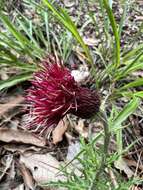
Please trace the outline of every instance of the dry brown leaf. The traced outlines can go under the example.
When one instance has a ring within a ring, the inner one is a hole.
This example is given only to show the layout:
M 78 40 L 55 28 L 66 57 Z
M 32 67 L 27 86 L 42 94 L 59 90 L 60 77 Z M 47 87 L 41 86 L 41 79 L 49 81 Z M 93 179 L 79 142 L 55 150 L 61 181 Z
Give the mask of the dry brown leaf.
M 9 174 L 8 172 L 9 176 L 9 178 L 13 180 L 15 179 L 16 175 L 15 162 L 13 161 L 9 170 Z
M 38 183 L 43 184 L 52 181 L 63 180 L 66 178 L 59 173 L 60 162 L 59 162 L 52 156 L 48 153 L 44 154 L 39 154 L 35 153 L 35 154 L 26 153 L 20 156 L 20 162 L 25 164 L 26 167 L 29 168 L 33 176 L 34 180 Z
M 99 42 L 100 40 L 99 39 L 89 38 L 85 38 L 83 39 L 85 44 L 89 46 L 96 46 Z
M 141 190 L 143 189 L 134 185 L 133 186 L 133 187 L 129 189 L 134 190 Z
M 78 70 L 73 70 L 72 69 L 71 74 L 74 78 L 77 83 L 84 84 L 87 78 L 89 77 L 90 73 L 87 66 L 85 65 L 81 65 L 83 66 L 80 66 Z
M 135 19 L 137 21 L 143 21 L 143 16 L 136 16 Z
M 73 135 L 68 132 L 67 133 L 66 131 L 65 136 L 68 142 L 68 144 L 70 144 L 77 138 L 73 137 Z
M 20 185 L 13 189 L 14 190 L 25 190 L 25 188 L 24 184 L 20 184 Z
M 15 152 L 23 153 L 27 151 L 33 151 L 37 152 L 41 150 L 42 147 L 38 147 L 30 145 L 22 144 L 24 145 L 18 145 L 17 147 L 17 144 L 7 144 L 3 146 L 4 149 L 14 153 Z
M 78 142 L 73 142 L 69 145 L 67 154 L 66 159 L 68 162 L 72 161 L 73 160 L 73 161 L 72 164 L 77 165 L 75 166 L 80 165 L 81 165 L 78 160 L 75 159 L 74 161 L 73 159 L 78 155 L 81 150 L 81 146 L 79 142 L 77 141 Z M 82 156 L 79 157 L 82 159 Z
M 20 171 L 24 181 L 25 185 L 32 190 L 36 189 L 34 187 L 34 181 L 32 176 L 29 170 L 29 169 L 26 168 L 25 164 L 21 163 L 18 163 L 18 167 Z
M 0 182 L 1 180 L 7 172 L 11 166 L 12 165 L 13 157 L 14 156 L 8 156 L 6 160 L 5 168 L 3 170 L 2 172 L 1 170 L 2 174 L 0 176 Z
M 17 97 L 16 97 L 11 100 L 7 103 L 3 104 L 0 104 L 0 117 L 2 115 L 11 109 L 18 105 L 24 101 L 24 97 L 20 96 L 19 96 Z
M 70 0 L 64 0 L 64 5 L 69 8 L 73 6 L 74 6 L 75 2 Z
M 115 167 L 120 170 L 125 172 L 125 173 L 128 177 L 129 178 L 133 176 L 134 174 L 134 173 L 128 166 L 126 162 L 123 158 L 119 158 L 118 160 L 114 162 Z
M 125 158 L 123 159 L 127 162 L 128 166 L 133 166 L 137 168 L 138 167 L 142 172 L 143 170 L 143 164 L 139 164 L 138 166 L 138 163 L 136 161 L 132 160 L 130 160 Z
M 87 59 L 85 55 L 82 53 L 82 49 L 80 47 L 76 47 L 75 50 L 76 54 L 78 58 L 81 62 L 85 63 L 86 59 Z
M 61 141 L 62 141 L 63 137 L 63 136 L 69 125 L 69 123 L 67 119 L 66 118 L 65 116 L 61 121 L 60 119 L 60 121 L 55 129 L 53 130 L 52 135 L 53 139 L 53 143 L 56 144 Z
M 84 120 L 80 119 L 79 120 L 77 125 L 75 125 L 75 130 L 81 135 L 85 138 L 89 137 L 88 136 L 88 132 L 86 128 L 84 126 Z
M 0 72 L 0 76 L 2 80 L 7 80 L 9 77 L 7 73 L 6 72 L 5 70 L 4 72 Z
M 116 176 L 115 175 L 113 171 L 109 168 L 107 170 L 111 179 L 113 186 L 114 184 L 114 186 L 116 190 L 119 186 L 117 182 Z
M 0 128 L 0 141 L 2 141 L 8 143 L 12 142 L 17 143 L 30 144 L 42 147 L 46 145 L 46 140 L 44 138 L 40 137 L 37 136 L 27 131 L 17 130 L 6 128 Z

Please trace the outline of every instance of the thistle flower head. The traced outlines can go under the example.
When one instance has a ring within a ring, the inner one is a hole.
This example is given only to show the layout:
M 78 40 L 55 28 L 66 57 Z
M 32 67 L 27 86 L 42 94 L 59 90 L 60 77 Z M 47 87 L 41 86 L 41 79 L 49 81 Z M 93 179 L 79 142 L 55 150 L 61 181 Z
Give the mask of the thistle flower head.
M 78 116 L 82 118 L 89 118 L 93 115 L 99 110 L 100 102 L 99 97 L 96 91 L 91 91 L 90 89 L 81 87 L 77 84 L 70 72 L 67 68 L 63 66 L 62 61 L 55 57 L 50 56 L 44 60 L 41 65 L 41 69 L 35 73 L 32 82 L 32 88 L 28 89 L 28 93 L 26 98 L 29 104 L 30 104 L 29 109 L 29 118 L 28 127 L 36 132 L 43 134 L 49 126 L 53 126 L 57 124 L 67 113 L 71 113 Z

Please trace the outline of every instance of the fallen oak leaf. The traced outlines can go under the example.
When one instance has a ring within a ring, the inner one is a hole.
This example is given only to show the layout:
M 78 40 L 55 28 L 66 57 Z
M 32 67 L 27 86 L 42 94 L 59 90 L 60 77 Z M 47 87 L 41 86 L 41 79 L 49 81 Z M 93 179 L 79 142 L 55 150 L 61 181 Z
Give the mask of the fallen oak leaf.
M 20 130 L 16 130 L 9 128 L 0 128 L 0 141 L 8 143 L 13 143 L 22 144 L 20 143 L 27 144 L 31 144 L 37 146 L 42 147 L 46 145 L 46 140 L 44 138 L 36 136 L 36 135 L 31 133 L 27 131 Z

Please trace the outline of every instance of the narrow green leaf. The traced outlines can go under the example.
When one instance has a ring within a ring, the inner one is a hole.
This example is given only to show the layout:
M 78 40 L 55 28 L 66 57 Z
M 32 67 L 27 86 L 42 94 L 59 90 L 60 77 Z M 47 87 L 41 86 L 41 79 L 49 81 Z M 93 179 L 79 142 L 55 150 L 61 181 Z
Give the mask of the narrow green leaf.
M 122 54 L 123 59 L 123 63 L 124 62 L 139 54 L 140 52 L 143 48 L 143 44 L 138 45 L 136 48 L 135 48 L 127 52 L 124 52 L 123 56 Z
M 30 31 L 29 31 L 30 26 L 29 25 L 29 27 L 25 26 L 25 23 L 29 24 L 30 25 L 30 22 L 28 23 L 28 22 L 24 16 L 23 15 L 24 22 L 17 18 L 17 20 L 20 26 L 29 38 L 30 38 L 31 42 L 33 42 L 36 48 L 39 50 L 40 48 L 38 44 L 32 35 Z M 21 15 L 22 17 L 22 14 Z
M 57 8 L 60 10 L 58 10 L 47 0 L 43 0 L 43 1 L 48 8 L 53 12 L 56 17 L 57 18 L 58 18 L 63 25 L 71 32 L 76 39 L 81 45 L 83 49 L 84 50 L 87 57 L 88 61 L 92 66 L 93 64 L 92 55 L 91 57 L 89 49 L 88 47 L 84 42 L 77 29 L 75 25 L 68 14 L 67 14 L 65 10 L 59 7 Z
M 22 44 L 24 48 L 24 44 L 27 43 L 28 43 L 27 38 L 26 38 L 17 30 L 16 29 L 7 17 L 1 13 L 0 16 L 0 18 L 7 27 L 9 30 L 15 37 L 20 43 L 21 41 L 21 46 Z
M 10 20 L 9 21 L 8 17 L 1 13 L 0 14 L 0 19 L 12 34 L 18 41 L 19 42 L 19 46 L 20 46 L 22 47 L 24 52 L 30 56 L 32 59 L 33 57 L 33 55 L 31 50 L 30 49 L 30 41 L 23 35 L 17 30 L 16 26 L 14 26 Z
M 143 54 L 143 48 L 142 50 L 135 58 L 132 62 L 128 65 L 127 66 L 123 72 L 125 73 L 126 72 L 133 66 L 134 66 L 139 59 L 140 59 Z
M 130 91 L 131 92 L 125 91 L 124 91 L 120 93 L 121 95 L 129 98 L 136 97 L 143 98 L 143 91 L 132 92 Z
M 99 0 L 99 3 L 102 15 L 103 19 L 104 26 L 103 24 L 104 28 L 104 30 L 106 38 L 106 40 L 108 40 L 109 30 L 109 21 L 108 17 L 106 18 L 105 10 L 106 11 L 104 8 L 103 0 Z
M 113 13 L 111 8 L 110 7 L 108 0 L 103 0 L 104 5 L 108 15 L 112 28 L 114 36 L 115 36 L 116 48 L 116 66 L 118 67 L 120 64 L 120 40 L 117 28 L 117 26 Z
M 124 2 L 124 4 L 123 13 L 120 21 L 118 33 L 119 33 L 119 37 L 121 37 L 121 34 L 124 23 L 126 17 L 128 6 L 128 0 Z
M 142 98 L 143 98 L 143 91 L 139 91 L 139 92 L 134 93 L 134 97 L 135 96 Z
M 15 39 L 14 41 L 13 38 L 10 37 L 5 33 L 0 32 L 0 44 L 5 47 L 9 47 L 7 48 L 15 50 L 18 54 L 21 52 L 21 48 Z
M 31 78 L 32 76 L 31 72 L 29 72 L 15 76 L 12 77 L 6 80 L 0 81 L 0 90 L 2 90 L 6 88 L 8 88 L 15 85 L 19 83 L 27 80 Z
M 44 14 L 44 21 L 46 32 L 47 41 L 50 42 L 48 44 L 48 48 L 49 52 L 51 52 L 50 41 L 50 37 L 49 24 L 49 16 L 47 12 L 42 13 Z
M 124 63 L 125 65 L 125 66 L 119 69 L 118 70 L 115 76 L 115 80 L 118 80 L 128 75 L 128 74 L 132 74 L 131 73 L 140 69 L 143 69 L 143 52 L 141 52 L 141 53 L 134 58 L 134 59 Z
M 139 104 L 139 99 L 135 97 L 123 108 L 123 109 L 116 117 L 112 123 L 112 129 L 118 129 L 121 125 L 128 117 L 129 116 L 136 110 Z
M 109 1 L 109 5 L 112 10 L 112 8 L 113 0 L 107 0 Z
M 118 88 L 119 91 L 122 90 L 133 87 L 142 86 L 143 86 L 143 78 L 138 78 L 138 79 L 125 85 L 119 89 Z

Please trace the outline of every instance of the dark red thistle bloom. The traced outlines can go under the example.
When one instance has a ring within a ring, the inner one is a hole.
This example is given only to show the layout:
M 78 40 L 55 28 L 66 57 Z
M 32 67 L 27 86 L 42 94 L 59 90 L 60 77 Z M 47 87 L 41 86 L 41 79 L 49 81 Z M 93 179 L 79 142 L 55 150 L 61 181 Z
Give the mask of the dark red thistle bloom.
M 32 87 L 28 91 L 27 99 L 30 104 L 29 109 L 30 114 L 29 115 L 29 121 L 28 125 L 30 129 L 35 130 L 35 132 L 40 132 L 42 135 L 49 126 L 53 126 L 57 124 L 67 113 L 71 113 L 82 118 L 89 118 L 95 114 L 99 110 L 100 102 L 99 96 L 96 91 L 91 91 L 90 89 L 81 87 L 77 84 L 70 72 L 67 68 L 63 66 L 62 61 L 61 61 L 55 57 L 50 56 L 44 60 L 41 65 L 41 69 L 35 73 L 32 82 Z

